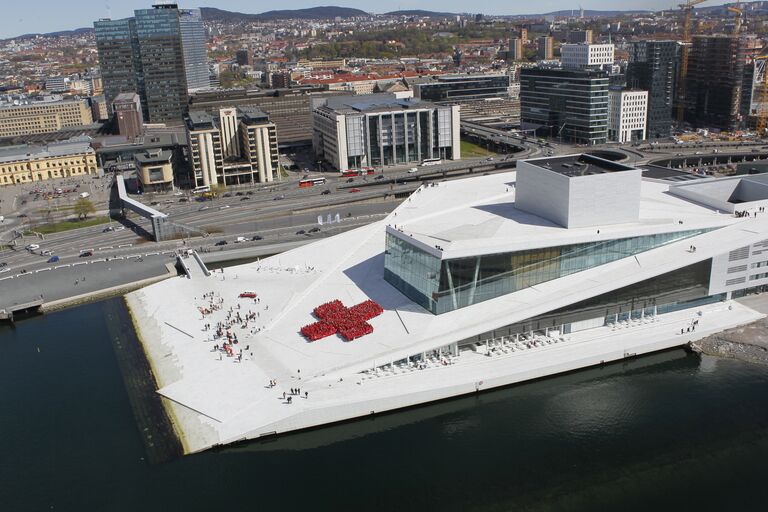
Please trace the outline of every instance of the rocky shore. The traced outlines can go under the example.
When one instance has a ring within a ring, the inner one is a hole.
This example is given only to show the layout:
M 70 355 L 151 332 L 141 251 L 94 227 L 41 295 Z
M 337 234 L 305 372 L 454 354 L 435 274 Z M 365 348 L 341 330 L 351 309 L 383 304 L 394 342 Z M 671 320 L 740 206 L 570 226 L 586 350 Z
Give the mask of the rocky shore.
M 691 342 L 689 346 L 695 352 L 719 357 L 728 358 L 749 362 L 768 365 L 768 318 L 764 318 L 751 324 L 736 328 L 727 330 L 700 340 Z

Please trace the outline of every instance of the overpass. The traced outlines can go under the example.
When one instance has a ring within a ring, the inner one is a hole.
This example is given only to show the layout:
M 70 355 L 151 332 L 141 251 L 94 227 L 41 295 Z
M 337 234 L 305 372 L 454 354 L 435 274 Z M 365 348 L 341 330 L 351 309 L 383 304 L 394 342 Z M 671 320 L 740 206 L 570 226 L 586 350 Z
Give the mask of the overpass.
M 170 221 L 169 215 L 159 211 L 136 200 L 129 197 L 126 190 L 124 178 L 122 175 L 116 175 L 116 183 L 119 203 L 122 210 L 129 210 L 151 221 L 153 237 L 156 242 L 171 240 L 184 236 L 186 234 L 191 234 L 207 236 L 206 232 L 198 228 L 177 223 Z

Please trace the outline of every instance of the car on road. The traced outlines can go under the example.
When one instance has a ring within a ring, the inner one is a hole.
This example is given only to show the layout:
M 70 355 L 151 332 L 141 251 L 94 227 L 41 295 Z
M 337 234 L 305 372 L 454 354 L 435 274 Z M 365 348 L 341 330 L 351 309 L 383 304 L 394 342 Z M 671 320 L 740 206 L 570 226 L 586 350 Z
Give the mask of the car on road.
M 408 173 L 414 173 L 418 172 L 418 168 L 414 167 L 408 170 Z
M 118 226 L 113 229 L 116 231 L 121 231 L 126 229 L 125 226 Z
M 306 231 L 304 230 L 298 230 L 296 233 L 296 235 L 302 235 L 306 234 Z
M 353 193 L 361 192 L 361 189 L 357 188 L 353 188 L 348 192 Z
M 6 267 L 7 266 L 7 262 L 0 262 L 0 268 Z
M 263 237 L 258 235 L 254 235 L 251 239 L 251 241 L 254 241 L 263 240 Z
M 221 240 L 217 242 L 216 241 L 215 246 L 223 246 L 228 245 L 228 242 L 225 240 Z
M 178 202 L 188 202 L 188 199 L 185 197 L 183 197 L 179 199 Z
M 38 249 L 41 247 L 37 244 L 30 244 L 26 246 L 25 249 L 29 251 L 33 251 Z
M 247 190 L 246 195 L 251 196 L 255 194 L 254 191 L 248 191 Z
M 223 205 L 219 206 L 219 208 L 220 210 L 230 208 L 230 205 Z
M 379 175 L 375 177 L 375 180 L 381 180 L 385 179 L 385 176 L 383 175 Z
M 154 201 L 149 204 L 152 206 L 156 206 L 160 204 L 158 201 Z
M 346 180 L 347 183 L 351 183 L 355 181 L 354 178 L 351 177 Z
M 84 251 L 79 254 L 79 257 L 88 257 L 93 256 L 93 251 L 87 250 L 88 251 Z
M 198 211 L 204 211 L 209 209 L 211 207 L 205 206 L 198 208 Z
M 246 196 L 244 196 L 240 198 L 240 201 L 250 200 L 250 197 Z
M 278 195 L 280 196 L 276 196 L 272 199 L 275 200 L 281 200 L 285 199 L 285 196 L 283 195 Z
M 230 193 L 224 193 L 222 197 L 228 198 L 232 197 L 232 194 Z
M 314 227 L 307 232 L 312 233 L 317 233 L 321 231 L 322 230 L 318 227 Z
M 51 256 L 53 254 L 51 250 L 44 250 L 39 253 L 43 256 Z
M 47 263 L 52 263 L 59 262 L 60 258 L 59 256 L 54 256 L 56 255 L 52 256 L 47 260 Z
M 113 232 L 114 230 L 114 228 L 110 226 L 106 227 L 101 231 L 104 233 L 109 232 Z
M 241 191 L 239 191 L 235 193 L 235 196 L 242 196 L 245 194 Z
M 238 236 L 235 240 L 235 243 L 240 243 L 249 241 L 248 240 L 248 238 L 242 236 Z
M 23 213 L 16 216 L 19 218 L 27 218 L 28 216 L 27 214 Z
M 321 195 L 328 195 L 332 192 L 328 189 L 327 189 L 323 191 L 322 190 Z

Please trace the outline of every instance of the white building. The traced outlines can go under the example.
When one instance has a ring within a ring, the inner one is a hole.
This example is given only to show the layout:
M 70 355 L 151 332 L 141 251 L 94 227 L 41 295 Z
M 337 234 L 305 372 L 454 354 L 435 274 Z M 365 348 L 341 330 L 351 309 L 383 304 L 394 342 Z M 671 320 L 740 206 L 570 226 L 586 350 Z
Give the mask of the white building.
M 571 69 L 609 66 L 614 64 L 614 44 L 596 44 L 580 43 L 578 44 L 564 44 L 560 46 L 561 54 L 561 62 L 563 67 Z
M 705 178 L 683 184 L 644 177 L 638 170 L 586 154 L 518 161 L 517 171 L 423 185 L 385 219 L 254 263 L 242 265 L 205 277 L 200 266 L 190 279 L 168 280 L 128 295 L 127 300 L 165 402 L 182 435 L 187 452 L 390 411 L 676 347 L 764 317 L 733 298 L 768 286 L 768 215 L 734 215 L 735 210 L 755 211 L 768 205 L 768 177 Z M 226 341 L 203 327 L 225 322 L 232 308 L 258 317 L 245 329 L 233 324 L 239 345 L 211 350 Z M 303 398 L 285 401 L 285 392 L 300 386 Z M 237 297 L 246 290 L 258 294 L 258 300 Z
M 646 136 L 648 101 L 648 91 L 611 89 L 609 95 L 608 140 L 622 143 L 645 140 Z
M 191 111 L 186 118 L 186 124 L 192 171 L 195 186 L 234 185 L 272 182 L 279 171 L 278 146 L 276 128 L 265 113 L 257 109 L 248 107 L 221 109 L 217 118 L 205 112 Z
M 397 98 L 395 94 L 383 93 L 358 96 L 332 96 L 319 99 L 313 109 L 313 143 L 315 155 L 340 171 L 371 166 L 380 167 L 401 164 L 412 164 L 435 158 L 455 160 L 460 159 L 460 109 L 459 105 L 441 106 L 411 98 Z

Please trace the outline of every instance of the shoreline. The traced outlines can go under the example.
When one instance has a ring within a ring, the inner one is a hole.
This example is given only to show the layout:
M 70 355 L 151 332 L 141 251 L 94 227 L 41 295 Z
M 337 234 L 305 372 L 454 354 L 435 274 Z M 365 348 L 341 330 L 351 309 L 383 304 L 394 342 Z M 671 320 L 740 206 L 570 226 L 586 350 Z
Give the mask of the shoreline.
M 733 359 L 750 363 L 768 366 L 768 343 L 762 336 L 768 337 L 768 320 L 762 319 L 750 324 L 733 329 L 729 329 L 717 334 L 712 335 L 700 340 L 690 342 L 689 346 L 692 351 L 705 355 L 727 359 Z

